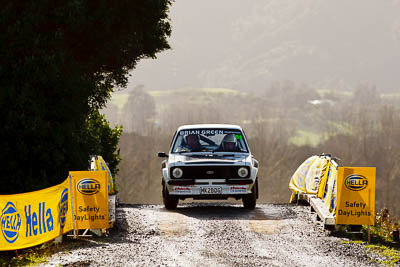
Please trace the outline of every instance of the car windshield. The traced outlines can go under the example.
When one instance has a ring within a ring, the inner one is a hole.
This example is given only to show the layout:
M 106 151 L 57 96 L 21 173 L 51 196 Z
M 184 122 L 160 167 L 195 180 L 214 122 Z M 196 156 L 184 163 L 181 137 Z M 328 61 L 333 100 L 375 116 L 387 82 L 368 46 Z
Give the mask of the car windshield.
M 246 143 L 243 138 L 245 138 L 243 134 L 240 130 L 230 129 L 185 129 L 187 130 L 182 130 L 177 133 L 177 136 L 173 146 L 172 153 L 199 152 L 242 152 L 247 153 L 248 151 Z

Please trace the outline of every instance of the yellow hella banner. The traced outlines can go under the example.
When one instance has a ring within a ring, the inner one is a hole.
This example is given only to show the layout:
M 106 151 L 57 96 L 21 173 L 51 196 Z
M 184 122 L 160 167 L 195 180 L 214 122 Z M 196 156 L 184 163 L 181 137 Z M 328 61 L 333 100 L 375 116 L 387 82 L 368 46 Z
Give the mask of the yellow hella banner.
M 318 156 L 312 156 L 305 160 L 297 169 L 291 178 L 289 184 L 289 188 L 292 192 L 291 199 L 290 197 L 290 202 L 292 202 L 294 198 L 297 193 L 305 193 L 307 192 L 306 179 L 307 174 L 309 171 L 314 162 L 318 159 Z
M 30 247 L 44 243 L 53 239 L 73 229 L 70 196 L 70 184 L 68 178 L 64 182 L 58 185 L 38 191 L 20 194 L 8 195 L 0 195 L 0 219 L 1 225 L 0 246 L 0 250 L 13 250 Z
M 106 171 L 108 175 L 107 179 L 108 183 L 108 193 L 110 194 L 114 193 L 114 185 L 110 169 L 109 169 L 107 164 L 104 160 L 102 156 L 97 156 L 97 160 L 95 161 L 96 167 L 96 171 Z
M 73 198 L 74 212 L 73 216 L 75 229 L 102 229 L 109 228 L 108 200 L 107 175 L 107 171 L 77 171 L 69 173 L 72 180 L 72 186 L 74 193 Z
M 289 189 L 293 192 L 290 201 L 291 203 L 297 193 L 301 193 L 317 195 L 319 191 L 324 190 L 319 188 L 321 184 L 321 179 L 325 185 L 327 169 L 329 168 L 330 159 L 324 156 L 314 156 L 310 157 L 300 165 L 291 178 L 289 185 Z M 322 191 L 321 196 L 322 197 Z
M 112 175 L 110 170 L 107 164 L 102 157 L 103 156 L 94 156 L 93 159 L 91 167 L 93 171 L 107 171 L 108 177 L 107 176 L 108 184 L 108 193 L 111 194 L 115 193 L 114 191 L 114 187 Z
M 335 209 L 336 201 L 336 191 L 337 187 L 336 186 L 337 180 L 337 176 L 338 172 L 336 167 L 332 164 L 329 164 L 329 168 L 327 174 L 325 185 L 325 188 L 323 193 L 322 200 L 324 204 L 329 210 L 331 212 Z
M 337 195 L 336 224 L 355 225 L 374 225 L 375 207 L 375 184 L 376 168 L 372 167 L 338 167 L 337 191 Z

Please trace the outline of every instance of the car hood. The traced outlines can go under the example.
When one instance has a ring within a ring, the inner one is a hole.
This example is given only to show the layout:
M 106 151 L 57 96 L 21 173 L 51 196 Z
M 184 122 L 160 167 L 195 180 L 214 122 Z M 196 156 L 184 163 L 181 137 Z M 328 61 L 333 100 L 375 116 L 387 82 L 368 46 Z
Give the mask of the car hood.
M 208 164 L 223 165 L 240 164 L 246 165 L 251 162 L 250 156 L 247 154 L 224 154 L 226 155 L 220 154 L 196 154 L 186 154 L 185 155 L 179 154 L 170 154 L 169 161 L 170 164 L 183 165 L 199 165 Z

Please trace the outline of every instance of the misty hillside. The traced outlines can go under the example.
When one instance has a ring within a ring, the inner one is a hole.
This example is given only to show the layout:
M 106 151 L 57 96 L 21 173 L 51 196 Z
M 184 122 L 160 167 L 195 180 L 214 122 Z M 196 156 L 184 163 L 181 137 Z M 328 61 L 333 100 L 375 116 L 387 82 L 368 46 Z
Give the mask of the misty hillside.
M 316 146 L 326 138 L 326 130 L 342 133 L 349 133 L 349 129 L 341 124 L 343 119 L 335 115 L 356 104 L 367 105 L 386 104 L 398 105 L 400 101 L 400 94 L 386 94 L 378 93 L 374 87 L 366 84 L 353 91 L 344 91 L 316 90 L 289 82 L 279 82 L 264 90 L 259 90 L 256 94 L 234 89 L 222 88 L 202 88 L 163 90 L 146 90 L 142 87 L 138 87 L 113 93 L 111 100 L 103 112 L 112 125 L 123 125 L 125 132 L 134 132 L 146 135 L 151 135 L 148 129 L 155 126 L 163 130 L 171 130 L 183 124 L 200 123 L 235 123 L 241 125 L 246 129 L 252 129 L 261 123 L 273 128 L 282 123 L 289 129 L 289 142 L 298 145 L 306 144 Z
M 272 0 L 268 1 L 248 1 L 246 6 L 240 0 L 201 1 L 187 0 L 175 2 L 171 10 L 171 18 L 173 30 L 170 42 L 172 49 L 160 54 L 157 60 L 147 60 L 140 62 L 136 70 L 132 72 L 131 87 L 142 83 L 147 89 L 156 90 L 196 87 L 222 87 L 249 90 L 263 89 L 273 81 L 288 80 L 307 84 L 316 88 L 339 89 L 348 90 L 364 82 L 375 83 L 380 91 L 392 92 L 399 89 L 400 75 L 396 75 L 400 67 L 400 1 L 395 0 L 381 1 L 376 0 L 332 1 L 309 0 L 293 1 Z

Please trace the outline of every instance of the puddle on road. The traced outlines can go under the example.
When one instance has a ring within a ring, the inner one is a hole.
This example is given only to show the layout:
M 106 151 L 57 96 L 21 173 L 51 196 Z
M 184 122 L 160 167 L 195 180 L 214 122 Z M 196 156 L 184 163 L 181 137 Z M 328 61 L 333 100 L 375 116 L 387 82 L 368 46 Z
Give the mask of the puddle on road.
M 248 224 L 250 231 L 263 234 L 273 234 L 278 233 L 286 226 L 286 222 L 277 220 L 249 220 Z
M 196 204 L 198 205 L 185 205 L 172 212 L 161 209 L 155 212 L 154 216 L 156 217 L 158 229 L 162 235 L 173 237 L 180 237 L 189 233 L 191 228 L 190 221 L 194 218 L 197 220 L 226 220 L 228 221 L 243 220 L 247 221 L 248 229 L 253 232 L 264 234 L 272 234 L 279 233 L 282 229 L 286 227 L 288 223 L 286 219 L 290 219 L 296 217 L 296 213 L 291 209 L 287 207 L 273 206 L 262 206 L 252 210 L 247 210 L 237 205 L 202 205 Z
M 279 221 L 287 219 L 295 218 L 296 217 L 296 213 L 292 210 L 289 208 L 272 207 L 264 208 L 259 208 L 257 207 L 249 214 L 248 219 L 253 220 L 269 220 L 273 221 L 274 220 Z
M 284 219 L 288 216 L 288 210 L 272 209 L 255 209 L 252 214 L 253 216 L 249 219 L 248 224 L 250 231 L 263 234 L 272 234 L 279 233 L 287 224 Z
M 175 212 L 161 212 L 157 214 L 158 227 L 162 235 L 173 237 L 180 237 L 185 235 L 189 233 L 189 229 L 187 224 L 187 220 L 186 216 L 183 215 Z

